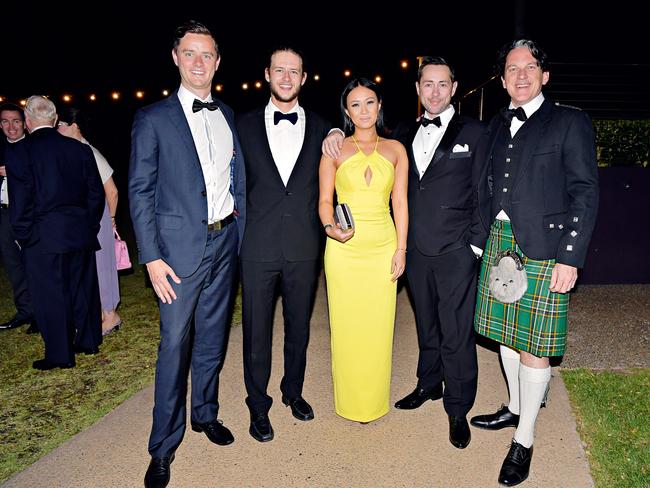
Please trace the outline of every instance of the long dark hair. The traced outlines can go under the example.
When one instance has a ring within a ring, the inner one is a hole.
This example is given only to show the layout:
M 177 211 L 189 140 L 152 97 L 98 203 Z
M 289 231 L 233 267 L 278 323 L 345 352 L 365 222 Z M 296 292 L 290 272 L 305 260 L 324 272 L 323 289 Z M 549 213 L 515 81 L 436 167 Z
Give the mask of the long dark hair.
M 381 93 L 377 84 L 366 78 L 355 78 L 346 85 L 341 95 L 340 102 L 340 108 L 343 121 L 343 126 L 346 137 L 354 133 L 354 124 L 346 112 L 347 99 L 350 92 L 355 88 L 360 86 L 365 87 L 374 92 L 378 99 L 378 103 L 382 104 L 383 99 Z M 381 136 L 385 135 L 386 131 L 383 118 L 383 105 L 379 110 L 377 117 L 376 126 L 377 133 Z
M 94 133 L 90 117 L 80 109 L 78 107 L 64 106 L 57 110 L 58 121 L 67 123 L 69 125 L 76 123 L 83 137 L 88 140 L 94 140 L 95 133 Z

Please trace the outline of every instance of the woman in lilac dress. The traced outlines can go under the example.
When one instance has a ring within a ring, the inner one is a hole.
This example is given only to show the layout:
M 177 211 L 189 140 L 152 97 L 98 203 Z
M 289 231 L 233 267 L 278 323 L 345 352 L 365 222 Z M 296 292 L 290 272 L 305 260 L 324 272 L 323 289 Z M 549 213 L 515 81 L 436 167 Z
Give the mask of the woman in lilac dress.
M 106 335 L 114 330 L 118 330 L 121 324 L 121 319 L 116 310 L 120 300 L 113 232 L 115 225 L 115 215 L 118 197 L 118 192 L 112 177 L 113 170 L 101 153 L 84 139 L 80 128 L 87 129 L 87 120 L 79 109 L 65 107 L 59 112 L 58 130 L 61 134 L 78 140 L 90 146 L 93 152 L 104 187 L 106 196 L 106 202 L 104 212 L 100 224 L 98 239 L 101 249 L 96 252 L 96 261 L 101 303 L 102 313 L 102 334 Z

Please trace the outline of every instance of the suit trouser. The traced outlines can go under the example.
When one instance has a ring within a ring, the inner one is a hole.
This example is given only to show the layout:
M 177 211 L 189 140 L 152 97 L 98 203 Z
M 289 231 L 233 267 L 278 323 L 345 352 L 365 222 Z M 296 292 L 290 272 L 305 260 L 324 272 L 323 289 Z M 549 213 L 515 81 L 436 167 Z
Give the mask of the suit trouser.
M 45 359 L 57 363 L 70 363 L 74 361 L 73 343 L 85 348 L 94 348 L 102 344 L 101 315 L 94 251 L 80 251 L 60 254 L 40 253 L 31 247 L 24 249 L 25 263 L 30 294 L 34 298 L 34 315 L 45 344 Z
M 24 318 L 31 318 L 33 315 L 33 309 L 27 283 L 25 271 L 21 258 L 20 251 L 15 242 L 13 231 L 11 230 L 9 209 L 0 209 L 0 257 L 6 272 L 13 291 L 14 303 L 17 310 L 16 317 L 21 319 Z
M 152 457 L 170 456 L 180 444 L 184 435 L 186 422 L 187 375 L 190 367 L 192 384 L 191 405 L 191 418 L 193 422 L 203 423 L 213 421 L 218 414 L 218 376 L 223 364 L 231 318 L 234 283 L 237 269 L 237 226 L 232 224 L 219 231 L 209 232 L 203 258 L 198 268 L 192 275 L 182 278 L 180 285 L 169 279 L 177 298 L 170 305 L 158 301 L 160 313 L 160 339 L 156 369 L 153 417 L 153 422 L 148 449 Z
M 243 309 L 243 340 L 244 378 L 248 395 L 246 402 L 252 413 L 268 412 L 273 400 L 267 393 L 271 369 L 273 314 L 274 306 L 278 291 L 282 297 L 284 324 L 284 374 L 280 387 L 283 397 L 294 398 L 302 394 L 306 364 L 306 356 L 309 337 L 309 324 L 313 307 L 318 275 L 318 260 L 290 262 L 283 260 L 271 262 L 242 261 Z
M 414 301 L 419 348 L 418 372 L 418 387 L 429 389 L 444 381 L 443 403 L 448 414 L 456 416 L 465 416 L 472 406 L 476 395 L 478 373 L 473 322 L 477 276 L 477 260 L 469 245 L 439 256 L 425 256 L 416 249 L 410 250 L 407 256 L 407 276 Z

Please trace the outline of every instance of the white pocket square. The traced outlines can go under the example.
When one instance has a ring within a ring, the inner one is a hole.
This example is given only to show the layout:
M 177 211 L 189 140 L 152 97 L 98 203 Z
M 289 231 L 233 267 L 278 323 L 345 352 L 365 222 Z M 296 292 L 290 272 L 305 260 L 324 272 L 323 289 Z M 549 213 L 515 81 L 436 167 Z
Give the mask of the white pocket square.
M 460 145 L 462 144 L 457 144 L 453 147 L 452 151 L 453 153 L 464 152 L 468 152 L 469 150 L 469 146 L 468 144 Z

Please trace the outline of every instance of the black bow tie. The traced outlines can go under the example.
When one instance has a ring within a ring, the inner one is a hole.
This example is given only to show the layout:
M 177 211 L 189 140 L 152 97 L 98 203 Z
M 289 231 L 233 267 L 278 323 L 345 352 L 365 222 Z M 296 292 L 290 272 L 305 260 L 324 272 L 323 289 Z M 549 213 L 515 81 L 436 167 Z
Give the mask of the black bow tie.
M 432 124 L 439 128 L 441 127 L 441 120 L 440 116 L 437 116 L 436 118 L 430 119 L 423 117 L 420 119 L 420 123 L 423 127 L 427 127 L 428 125 Z
M 286 114 L 279 111 L 275 111 L 274 114 L 274 125 L 276 125 L 283 119 L 288 121 L 292 124 L 295 125 L 298 119 L 298 115 L 297 112 L 287 113 Z
M 194 99 L 192 107 L 192 111 L 195 113 L 205 108 L 209 110 L 209 111 L 213 111 L 218 110 L 219 106 L 218 102 L 214 101 L 208 102 L 203 102 L 197 99 Z
M 521 106 L 514 109 L 506 109 L 502 112 L 502 116 L 504 117 L 506 124 L 509 127 L 513 118 L 514 117 L 523 122 L 527 120 L 526 114 L 523 108 Z

